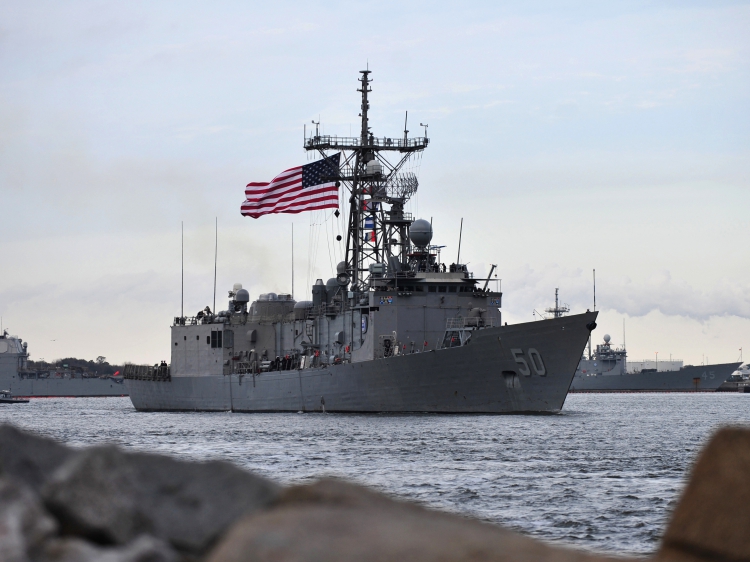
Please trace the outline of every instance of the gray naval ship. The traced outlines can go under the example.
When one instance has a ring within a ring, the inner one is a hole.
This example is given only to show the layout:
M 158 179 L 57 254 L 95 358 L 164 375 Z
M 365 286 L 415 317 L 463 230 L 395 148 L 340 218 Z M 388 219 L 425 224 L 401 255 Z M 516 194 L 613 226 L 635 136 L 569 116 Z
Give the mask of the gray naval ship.
M 717 390 L 739 366 L 741 363 L 732 363 L 691 366 L 683 366 L 682 361 L 642 362 L 628 368 L 627 353 L 624 345 L 618 348 L 613 347 L 610 335 L 605 333 L 602 344 L 597 345 L 593 355 L 590 351 L 588 356 L 581 359 L 569 392 L 678 392 L 697 391 L 712 392 Z
M 0 336 L 0 389 L 9 391 L 13 396 L 23 398 L 56 397 L 90 397 L 123 396 L 128 395 L 123 376 L 96 376 L 66 368 L 54 368 L 41 370 L 28 369 L 28 344 L 16 336 L 11 336 L 5 329 Z
M 361 94 L 361 133 L 358 137 L 306 136 L 303 148 L 332 163 L 330 174 L 348 197 L 346 260 L 338 265 L 335 277 L 312 285 L 311 300 L 295 301 L 290 294 L 267 293 L 250 302 L 249 292 L 237 283 L 229 293 L 228 309 L 217 313 L 208 308 L 192 317 L 176 317 L 171 328 L 171 363 L 154 366 L 126 366 L 125 377 L 133 405 L 140 411 L 190 410 L 252 412 L 321 412 L 551 413 L 561 410 L 584 346 L 596 324 L 594 311 L 541 322 L 501 325 L 501 292 L 489 290 L 492 270 L 486 279 L 475 278 L 464 263 L 444 264 L 438 246 L 432 244 L 432 222 L 414 219 L 404 208 L 418 188 L 417 176 L 402 171 L 404 164 L 428 147 L 427 137 L 374 137 L 368 122 L 370 71 L 362 71 L 358 90 Z

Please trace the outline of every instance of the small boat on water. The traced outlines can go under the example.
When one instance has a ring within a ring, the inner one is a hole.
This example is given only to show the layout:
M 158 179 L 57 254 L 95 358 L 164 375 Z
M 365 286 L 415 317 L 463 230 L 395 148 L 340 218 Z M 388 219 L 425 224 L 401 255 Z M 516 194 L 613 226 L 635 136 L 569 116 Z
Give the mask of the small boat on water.
M 28 399 L 16 398 L 13 397 L 10 391 L 6 390 L 2 390 L 0 393 L 0 403 L 8 404 L 23 403 L 28 403 L 29 401 Z

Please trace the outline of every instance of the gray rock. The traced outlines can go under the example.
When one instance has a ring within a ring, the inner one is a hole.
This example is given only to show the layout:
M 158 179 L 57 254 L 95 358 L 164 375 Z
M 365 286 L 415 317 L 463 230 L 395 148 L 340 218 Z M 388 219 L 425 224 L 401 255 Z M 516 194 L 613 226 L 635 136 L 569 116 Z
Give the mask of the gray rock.
M 56 532 L 57 526 L 54 520 L 44 509 L 39 499 L 30 488 L 21 482 L 10 478 L 0 478 L 0 560 L 7 562 L 25 562 Z
M 127 545 L 113 548 L 103 548 L 77 538 L 66 538 L 50 541 L 46 545 L 44 550 L 33 562 L 176 562 L 178 558 L 177 554 L 164 542 L 146 535 L 142 535 Z
M 37 491 L 50 475 L 76 452 L 75 451 L 50 439 L 44 438 L 31 433 L 23 432 L 10 425 L 0 425 L 0 474 L 8 475 L 22 481 Z
M 685 489 L 675 509 L 665 533 L 658 557 L 667 560 L 711 559 L 718 560 L 750 560 L 750 430 L 745 428 L 723 428 L 716 433 L 698 456 Z
M 226 534 L 207 558 L 207 562 L 321 562 L 377 562 L 392 561 L 429 562 L 521 562 L 525 561 L 570 562 L 627 562 L 623 557 L 616 559 L 563 547 L 549 545 L 497 526 L 395 500 L 355 485 L 333 480 L 324 480 L 312 485 L 289 488 L 273 508 L 244 518 Z
M 240 469 L 229 463 L 216 461 L 200 463 L 179 461 L 169 457 L 139 453 L 127 453 L 115 447 L 108 446 L 88 449 L 73 457 L 54 474 L 43 490 L 43 497 L 48 508 L 59 520 L 65 533 L 84 537 L 100 544 L 126 544 L 140 534 L 148 534 L 169 542 L 180 551 L 196 554 L 204 553 L 221 534 L 240 517 L 269 505 L 278 496 L 280 489 L 276 484 Z

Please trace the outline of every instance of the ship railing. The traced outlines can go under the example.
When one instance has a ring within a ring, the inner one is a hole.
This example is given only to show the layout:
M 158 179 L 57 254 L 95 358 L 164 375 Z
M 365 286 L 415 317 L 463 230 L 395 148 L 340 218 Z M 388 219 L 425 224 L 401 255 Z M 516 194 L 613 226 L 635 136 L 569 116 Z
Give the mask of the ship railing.
M 361 137 L 344 137 L 325 135 L 315 135 L 305 139 L 305 148 L 309 150 L 320 149 L 334 149 L 338 148 L 347 149 L 358 149 L 372 147 L 376 147 L 385 150 L 400 150 L 404 151 L 421 150 L 427 147 L 429 143 L 429 139 L 425 137 L 398 138 L 388 137 L 369 137 L 363 145 Z
M 174 326 L 192 326 L 204 324 L 208 324 L 215 323 L 213 319 L 218 319 L 218 316 L 210 315 L 205 315 L 200 317 L 195 316 L 191 317 L 174 317 Z
M 158 381 L 171 382 L 171 376 L 170 367 L 167 365 L 156 365 L 152 366 L 148 365 L 137 365 L 129 364 L 124 366 L 123 373 L 123 378 L 130 380 Z
M 493 317 L 486 318 L 478 317 L 460 317 L 451 317 L 446 320 L 446 331 L 452 331 L 463 330 L 469 328 L 478 328 L 495 327 L 495 318 Z
M 325 304 L 308 308 L 306 314 L 306 319 L 312 319 L 323 316 L 335 316 L 342 313 L 342 307 L 340 303 L 335 304 Z

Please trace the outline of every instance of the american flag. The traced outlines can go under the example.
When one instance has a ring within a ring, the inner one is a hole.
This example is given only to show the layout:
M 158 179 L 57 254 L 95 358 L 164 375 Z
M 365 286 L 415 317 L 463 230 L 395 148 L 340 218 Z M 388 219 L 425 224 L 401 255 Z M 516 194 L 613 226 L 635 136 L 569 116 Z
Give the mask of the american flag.
M 241 207 L 242 215 L 257 218 L 265 214 L 282 213 L 290 213 L 295 214 L 303 211 L 338 208 L 338 190 L 335 179 L 339 174 L 340 153 L 318 161 L 289 169 L 276 176 L 271 182 L 252 182 L 247 185 L 245 192 L 246 198 Z

